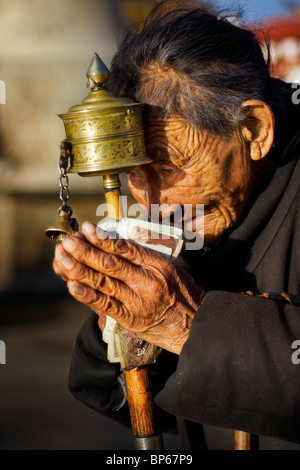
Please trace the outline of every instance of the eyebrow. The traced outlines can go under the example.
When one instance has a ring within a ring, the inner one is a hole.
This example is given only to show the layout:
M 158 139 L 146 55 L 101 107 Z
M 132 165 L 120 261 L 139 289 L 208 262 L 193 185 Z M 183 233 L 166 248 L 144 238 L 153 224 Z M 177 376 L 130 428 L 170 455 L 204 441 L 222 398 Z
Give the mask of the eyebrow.
M 155 163 L 162 164 L 168 163 L 175 168 L 180 168 L 169 159 L 159 159 L 155 161 L 157 162 Z
M 178 148 L 169 143 L 168 146 L 166 143 L 162 144 L 163 142 L 154 140 L 151 144 L 153 151 L 150 146 L 148 153 L 150 158 L 153 158 L 156 163 L 163 162 L 170 162 L 175 168 L 184 169 L 189 162 L 190 157 L 184 153 Z M 173 154 L 175 158 L 180 160 L 180 166 L 176 165 L 171 159 Z

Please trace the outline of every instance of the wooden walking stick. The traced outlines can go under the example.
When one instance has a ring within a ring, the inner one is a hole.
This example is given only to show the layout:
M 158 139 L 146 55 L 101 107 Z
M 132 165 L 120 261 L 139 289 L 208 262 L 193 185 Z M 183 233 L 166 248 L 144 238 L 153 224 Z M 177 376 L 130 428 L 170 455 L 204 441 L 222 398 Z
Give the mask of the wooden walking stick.
M 132 430 L 136 450 L 163 450 L 163 442 L 161 433 L 159 429 L 156 409 L 153 398 L 151 379 L 147 365 L 142 365 L 124 371 L 126 382 L 128 403 L 130 414 Z M 107 201 L 108 216 L 112 219 L 119 219 L 121 215 L 119 200 L 121 194 L 119 177 L 116 173 L 112 175 L 106 175 L 103 177 L 106 203 Z M 126 355 L 126 350 L 123 354 Z
M 135 441 L 135 446 L 137 450 L 162 450 L 164 447 L 161 433 L 158 424 L 155 405 L 154 403 L 149 373 L 147 366 L 141 366 L 125 372 L 126 382 L 127 386 L 128 402 L 131 420 L 132 430 Z
M 251 450 L 251 434 L 245 432 L 234 430 L 234 450 Z
M 235 430 L 234 431 L 234 450 L 250 450 L 257 451 L 259 448 L 259 436 L 251 434 L 246 432 Z
M 109 77 L 109 71 L 95 52 L 87 73 L 87 77 L 91 88 L 90 94 L 78 105 L 71 107 L 68 112 L 58 116 L 63 120 L 66 134 L 66 140 L 62 142 L 59 168 L 60 174 L 60 195 L 63 205 L 59 210 L 58 220 L 46 230 L 46 236 L 60 242 L 68 234 L 75 230 L 75 219 L 71 219 L 72 209 L 66 204 L 69 197 L 67 173 L 77 173 L 81 176 L 103 176 L 104 191 L 110 218 L 118 219 L 120 215 L 119 198 L 120 194 L 120 186 L 119 173 L 127 172 L 136 166 L 152 162 L 146 155 L 142 121 L 142 113 L 143 105 L 127 98 L 118 98 L 106 90 L 105 83 Z M 144 364 L 138 367 L 133 366 L 131 370 L 125 370 L 125 375 L 128 394 L 128 401 L 136 449 L 143 450 L 161 450 L 163 447 L 161 434 L 158 429 L 148 367 Z

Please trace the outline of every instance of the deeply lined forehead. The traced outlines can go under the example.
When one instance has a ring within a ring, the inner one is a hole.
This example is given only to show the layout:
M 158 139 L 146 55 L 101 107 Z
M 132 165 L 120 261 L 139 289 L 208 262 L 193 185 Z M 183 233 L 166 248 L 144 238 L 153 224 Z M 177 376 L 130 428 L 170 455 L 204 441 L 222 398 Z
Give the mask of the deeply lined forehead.
M 197 153 L 201 150 L 202 146 L 206 140 L 207 136 L 205 132 L 203 134 L 196 130 L 185 120 L 175 114 L 167 114 L 159 107 L 146 106 L 146 115 L 144 125 L 144 129 L 147 149 L 150 157 L 156 161 L 163 160 L 171 160 L 177 166 L 184 167 L 189 166 Z
M 144 125 L 145 133 L 148 133 L 155 129 L 155 130 L 159 129 L 163 130 L 167 129 L 173 131 L 179 130 L 185 127 L 189 127 L 189 123 L 179 115 L 174 113 L 169 112 L 159 106 L 145 105 L 143 113 L 143 121 Z

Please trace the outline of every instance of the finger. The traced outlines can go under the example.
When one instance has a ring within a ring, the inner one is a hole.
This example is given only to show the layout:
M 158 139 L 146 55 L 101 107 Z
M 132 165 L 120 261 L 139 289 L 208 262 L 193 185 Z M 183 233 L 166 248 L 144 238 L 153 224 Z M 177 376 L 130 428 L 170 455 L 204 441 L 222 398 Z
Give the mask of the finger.
M 87 305 L 93 309 L 98 315 L 103 317 L 103 313 L 105 312 L 105 315 L 109 315 L 121 324 L 126 324 L 129 320 L 129 313 L 122 303 L 115 299 L 98 291 L 80 283 L 76 282 L 68 282 L 68 286 L 70 294 L 78 301 Z
M 73 232 L 72 235 L 73 236 L 82 240 L 86 240 L 86 238 L 83 233 L 79 232 Z
M 55 251 L 55 257 L 54 259 L 55 263 L 54 263 L 57 270 L 57 274 L 66 274 L 64 267 L 65 268 L 70 269 L 73 265 L 73 259 L 68 254 L 65 250 L 62 244 L 61 243 L 56 246 Z
M 84 234 L 89 242 L 103 251 L 109 253 L 113 253 L 129 261 L 133 264 L 140 265 L 150 265 L 163 262 L 161 261 L 163 260 L 167 261 L 161 254 L 152 250 L 143 247 L 129 240 L 123 239 L 112 239 L 105 236 L 107 234 L 102 229 L 89 222 L 83 222 L 82 229 Z
M 114 297 L 118 300 L 123 303 L 131 302 L 136 303 L 136 293 L 128 285 L 120 281 L 88 267 L 88 266 L 80 261 L 78 261 L 68 253 L 63 250 L 59 255 L 56 261 L 57 265 L 57 270 L 61 276 L 70 281 L 76 281 L 82 284 L 109 296 Z
M 63 240 L 62 245 L 64 250 L 72 255 L 73 258 L 83 264 L 96 271 L 120 280 L 131 285 L 132 281 L 136 285 L 135 278 L 141 279 L 143 272 L 135 265 L 112 253 L 108 253 L 96 248 L 92 245 L 76 238 L 77 237 L 68 236 Z M 64 259 L 62 263 L 68 262 L 68 259 Z
M 56 274 L 61 277 L 64 281 L 68 281 L 68 279 L 61 267 L 61 266 L 54 258 L 53 263 L 53 269 Z
M 54 272 L 58 275 L 65 281 L 69 280 L 68 279 L 68 278 L 65 274 L 65 272 L 61 265 L 61 258 L 62 254 L 64 251 L 62 246 L 60 245 L 62 244 L 58 244 L 55 248 L 55 256 L 53 262 L 53 268 Z
M 104 313 L 100 312 L 97 313 L 99 317 L 98 320 L 98 325 L 99 329 L 103 332 L 104 328 L 105 328 L 106 320 L 106 315 Z

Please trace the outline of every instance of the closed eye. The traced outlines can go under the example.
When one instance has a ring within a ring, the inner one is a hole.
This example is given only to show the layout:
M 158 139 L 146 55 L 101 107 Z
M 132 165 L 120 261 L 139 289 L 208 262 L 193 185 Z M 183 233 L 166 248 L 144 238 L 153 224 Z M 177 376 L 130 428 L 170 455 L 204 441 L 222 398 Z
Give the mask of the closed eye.
M 159 170 L 165 174 L 169 175 L 175 173 L 176 170 L 175 169 L 167 168 L 162 168 Z

